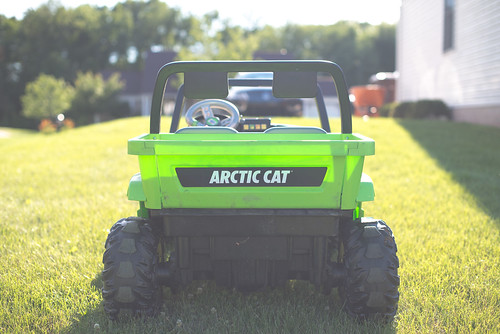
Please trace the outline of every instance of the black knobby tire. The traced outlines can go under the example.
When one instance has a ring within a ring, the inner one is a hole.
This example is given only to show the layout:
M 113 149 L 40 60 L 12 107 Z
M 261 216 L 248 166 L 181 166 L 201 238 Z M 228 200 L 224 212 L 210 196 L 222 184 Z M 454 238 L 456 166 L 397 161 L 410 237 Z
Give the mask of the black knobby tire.
M 161 290 L 156 275 L 158 260 L 158 237 L 148 220 L 136 217 L 129 217 L 118 221 L 111 229 L 105 244 L 105 250 L 103 258 L 104 267 L 103 274 L 103 286 L 102 293 L 104 301 L 104 310 L 111 319 L 115 320 L 121 309 L 128 309 L 137 315 L 154 316 L 157 312 L 161 302 Z
M 361 222 L 357 221 L 346 223 L 343 227 L 342 236 L 344 248 L 344 255 L 343 259 L 347 272 L 346 280 L 340 288 L 340 294 L 344 300 L 347 313 L 353 316 L 365 319 L 372 319 L 379 318 L 385 320 L 392 321 L 396 313 L 399 296 L 398 288 L 400 281 L 398 274 L 399 261 L 396 254 L 397 248 L 392 231 L 384 221 L 364 217 Z

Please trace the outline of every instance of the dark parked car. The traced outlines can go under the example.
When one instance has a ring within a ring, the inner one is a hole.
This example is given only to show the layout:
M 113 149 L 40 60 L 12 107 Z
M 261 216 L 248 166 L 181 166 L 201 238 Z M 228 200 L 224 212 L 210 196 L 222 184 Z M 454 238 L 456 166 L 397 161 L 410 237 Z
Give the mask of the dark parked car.
M 303 104 L 301 99 L 293 98 L 277 98 L 273 96 L 272 87 L 263 85 L 257 87 L 233 86 L 230 90 L 227 99 L 237 106 L 241 114 L 248 116 L 265 116 L 269 115 L 290 116 L 299 117 L 303 115 Z M 245 72 L 241 72 L 236 75 L 235 79 L 256 80 L 264 79 L 273 80 L 273 73 L 269 72 L 261 72 L 257 73 Z

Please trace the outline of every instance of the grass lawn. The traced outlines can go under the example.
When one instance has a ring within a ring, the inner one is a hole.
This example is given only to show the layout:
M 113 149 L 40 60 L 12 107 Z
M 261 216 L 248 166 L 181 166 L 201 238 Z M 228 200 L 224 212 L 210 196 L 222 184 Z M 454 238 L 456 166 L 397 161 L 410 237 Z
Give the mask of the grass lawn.
M 377 154 L 366 159 L 365 170 L 373 179 L 377 196 L 375 201 L 364 206 L 367 215 L 384 219 L 395 232 L 400 260 L 401 294 L 396 322 L 388 325 L 358 322 L 345 315 L 336 292 L 327 297 L 315 291 L 310 285 L 300 282 L 291 282 L 284 288 L 246 295 L 217 288 L 202 281 L 176 295 L 167 294 L 164 310 L 158 318 L 145 320 L 132 319 L 123 323 L 112 323 L 107 320 L 102 309 L 101 285 L 102 255 L 108 230 L 117 219 L 135 214 L 136 205 L 126 200 L 128 181 L 138 169 L 136 157 L 127 155 L 127 139 L 148 131 L 149 118 L 130 118 L 49 135 L 0 129 L 13 135 L 0 137 L 0 333 L 311 333 L 487 333 L 500 331 L 500 129 L 435 121 L 400 121 L 389 119 L 354 120 L 353 130 L 375 139 Z
M 0 140 L 8 138 L 14 138 L 24 136 L 28 134 L 33 134 L 34 132 L 30 130 L 16 129 L 1 127 L 0 128 Z

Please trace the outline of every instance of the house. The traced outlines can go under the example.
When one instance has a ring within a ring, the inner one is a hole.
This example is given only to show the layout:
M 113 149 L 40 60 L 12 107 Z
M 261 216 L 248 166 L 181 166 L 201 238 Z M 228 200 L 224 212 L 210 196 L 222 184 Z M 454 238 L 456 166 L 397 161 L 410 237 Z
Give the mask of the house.
M 420 99 L 441 99 L 453 109 L 454 120 L 500 126 L 500 0 L 402 0 L 400 20 L 397 29 L 397 42 L 396 67 L 399 73 L 396 90 L 396 100 L 401 101 L 412 101 Z
M 130 108 L 132 116 L 138 115 L 149 116 L 151 111 L 152 96 L 157 75 L 158 72 L 162 66 L 174 60 L 178 53 L 171 51 L 153 52 L 149 51 L 144 60 L 144 65 L 142 70 L 132 71 L 122 71 L 118 72 L 125 85 L 119 97 L 119 100 L 127 103 Z M 177 89 L 168 81 L 165 93 L 165 99 L 166 103 L 163 110 L 168 113 L 170 108 L 170 102 L 175 98 Z M 117 71 L 107 70 L 102 72 L 103 78 L 107 79 Z

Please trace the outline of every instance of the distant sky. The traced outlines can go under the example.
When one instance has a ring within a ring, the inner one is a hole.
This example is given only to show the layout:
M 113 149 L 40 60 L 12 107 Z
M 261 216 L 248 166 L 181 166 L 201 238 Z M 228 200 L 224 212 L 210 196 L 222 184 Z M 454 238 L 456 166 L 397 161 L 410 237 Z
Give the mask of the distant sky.
M 184 15 L 189 13 L 199 17 L 208 12 L 217 10 L 221 19 L 229 19 L 232 24 L 248 27 L 262 26 L 268 24 L 276 27 L 283 26 L 288 23 L 326 25 L 333 24 L 340 20 L 349 20 L 374 24 L 387 23 L 396 23 L 399 19 L 399 15 L 401 0 L 302 0 L 292 1 L 270 0 L 163 0 L 169 7 L 178 7 Z M 25 12 L 30 8 L 35 9 L 48 0 L 2 0 L 0 7 L 0 13 L 8 17 L 14 16 L 19 19 L 23 17 Z M 76 7 L 85 4 L 113 7 L 116 3 L 124 1 L 110 0 L 61 0 L 55 1 L 66 7 Z

